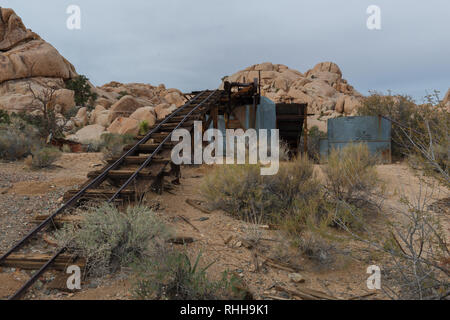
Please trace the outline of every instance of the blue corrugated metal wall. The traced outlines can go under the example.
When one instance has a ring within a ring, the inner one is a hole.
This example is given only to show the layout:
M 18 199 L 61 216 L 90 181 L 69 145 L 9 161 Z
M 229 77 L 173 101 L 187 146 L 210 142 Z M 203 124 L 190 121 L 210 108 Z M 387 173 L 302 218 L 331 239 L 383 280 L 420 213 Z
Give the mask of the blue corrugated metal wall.
M 267 98 L 262 96 L 259 104 L 257 108 L 256 119 L 256 130 L 263 129 L 276 129 L 276 107 L 274 102 Z M 219 116 L 218 121 L 218 125 L 219 129 L 225 137 L 226 132 L 225 127 L 225 122 L 223 116 Z M 246 106 L 245 129 L 249 129 L 249 120 L 250 106 Z M 268 133 L 268 139 L 270 139 L 270 130 Z M 214 124 L 210 124 L 210 128 L 212 128 Z M 226 142 L 224 138 L 224 147 Z
M 391 122 L 381 117 L 373 116 L 365 116 L 361 117 L 342 117 L 328 120 L 328 139 L 320 141 L 320 150 L 322 161 L 325 161 L 331 149 L 340 149 L 349 143 L 367 143 L 370 153 L 380 156 L 382 162 L 388 163 L 391 162 Z

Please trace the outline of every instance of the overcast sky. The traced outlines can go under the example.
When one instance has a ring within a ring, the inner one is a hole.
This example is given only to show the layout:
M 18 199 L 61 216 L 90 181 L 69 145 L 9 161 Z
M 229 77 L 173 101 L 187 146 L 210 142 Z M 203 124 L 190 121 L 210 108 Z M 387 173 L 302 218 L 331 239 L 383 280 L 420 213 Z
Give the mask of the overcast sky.
M 113 80 L 123 82 L 142 82 L 156 85 L 161 83 L 187 91 L 218 87 L 221 78 L 253 64 L 265 62 L 280 63 L 305 73 L 318 62 L 333 61 L 339 65 L 346 79 L 364 95 L 370 90 L 410 94 L 420 102 L 425 94 L 435 89 L 444 94 L 450 86 L 450 1 L 446 0 L 281 0 L 127 0 L 39 0 L 1 0 L 0 6 L 13 8 L 26 25 L 59 50 L 61 54 L 74 64 L 78 73 L 87 75 L 96 86 Z M 81 7 L 81 30 L 70 30 L 66 27 L 67 7 L 72 4 Z M 378 5 L 381 9 L 381 30 L 369 30 L 365 24 L 369 16 L 366 12 L 369 5 Z

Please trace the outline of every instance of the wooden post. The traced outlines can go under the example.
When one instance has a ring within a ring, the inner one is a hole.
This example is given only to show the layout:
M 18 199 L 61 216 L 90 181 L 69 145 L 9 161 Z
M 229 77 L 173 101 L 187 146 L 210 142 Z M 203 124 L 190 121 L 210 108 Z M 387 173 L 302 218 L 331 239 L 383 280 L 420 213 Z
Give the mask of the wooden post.
M 249 127 L 253 129 L 257 128 L 256 127 L 256 116 L 257 100 L 258 80 L 257 78 L 254 78 L 254 89 L 255 91 L 253 97 L 253 104 L 250 108 L 249 117 L 250 117 L 249 122 Z
M 253 98 L 253 104 L 250 108 L 249 117 L 250 117 L 249 122 L 249 127 L 253 129 L 257 128 L 256 127 L 256 94 Z
M 308 116 L 308 106 L 306 103 L 306 107 L 304 109 L 304 154 L 307 155 L 308 151 L 308 120 L 307 122 Z
M 218 106 L 214 106 L 211 110 L 211 114 L 213 121 L 213 127 L 214 129 L 218 129 Z

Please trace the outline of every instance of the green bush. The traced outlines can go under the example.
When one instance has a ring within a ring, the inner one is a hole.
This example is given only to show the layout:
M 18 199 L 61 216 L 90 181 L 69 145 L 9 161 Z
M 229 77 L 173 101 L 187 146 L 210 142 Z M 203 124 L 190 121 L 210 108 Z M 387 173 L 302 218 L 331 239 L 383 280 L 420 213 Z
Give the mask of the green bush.
M 47 110 L 47 116 L 41 115 L 33 115 L 27 112 L 23 111 L 17 114 L 12 114 L 12 117 L 20 119 L 37 129 L 41 138 L 46 140 L 51 133 L 54 138 L 64 138 L 63 128 L 59 127 L 57 123 L 56 113 L 52 110 Z
M 9 160 L 16 160 L 24 158 L 31 153 L 33 147 L 40 144 L 38 132 L 35 128 L 24 121 L 16 118 L 12 118 L 10 124 L 0 124 L 0 159 Z
M 119 100 L 123 97 L 128 95 L 130 94 L 126 91 L 123 91 L 119 92 L 118 100 Z
M 144 135 L 148 133 L 150 126 L 149 128 L 149 124 L 147 120 L 144 120 L 139 123 L 139 133 L 140 135 Z
M 35 147 L 31 152 L 32 157 L 30 162 L 28 164 L 31 168 L 35 169 L 39 169 L 49 167 L 57 160 L 61 157 L 61 152 L 58 148 L 45 146 L 43 147 Z
M 206 266 L 201 269 L 200 264 L 201 253 L 199 253 L 193 264 L 187 254 L 172 250 L 160 255 L 154 259 L 147 260 L 147 264 L 139 265 L 138 272 L 139 276 L 134 286 L 134 294 L 137 299 L 157 299 L 180 300 L 207 300 L 228 299 L 236 297 L 237 291 L 234 286 L 238 281 L 237 277 L 231 276 L 224 272 L 220 281 L 212 281 L 208 279 L 206 271 L 212 264 Z
M 75 102 L 77 106 L 87 107 L 92 110 L 93 104 L 98 96 L 96 93 L 91 91 L 91 88 L 88 82 L 89 80 L 85 75 L 81 75 L 77 77 L 66 81 L 66 88 L 75 91 Z
M 275 176 L 260 176 L 260 165 L 225 165 L 218 167 L 207 177 L 201 189 L 203 194 L 214 209 L 221 209 L 235 217 L 246 220 L 266 222 L 276 222 L 294 209 L 298 201 L 306 201 L 320 192 L 320 185 L 314 175 L 312 162 L 305 158 L 298 158 L 291 162 L 281 163 L 279 171 Z
M 5 110 L 0 110 L 0 124 L 10 124 L 10 117 L 8 113 L 9 112 L 3 111 Z
M 124 147 L 128 144 L 134 143 L 134 137 L 131 135 L 123 135 L 110 133 L 106 133 L 101 136 L 101 142 L 96 147 L 97 151 L 101 151 L 104 155 L 104 159 L 109 159 L 115 157 L 121 156 L 123 152 Z
M 334 258 L 333 253 L 334 246 L 327 241 L 327 240 L 320 236 L 320 234 L 309 231 L 305 231 L 297 240 L 296 243 L 301 253 L 307 257 L 311 260 L 320 264 L 321 265 L 328 265 L 333 262 Z
M 335 199 L 348 202 L 355 202 L 367 199 L 371 191 L 375 189 L 379 183 L 379 179 L 375 167 L 377 160 L 375 156 L 371 155 L 366 144 L 359 144 L 350 144 L 339 150 L 337 149 L 331 150 L 325 170 L 327 181 L 326 188 L 330 195 Z
M 316 163 L 320 163 L 320 140 L 324 138 L 327 138 L 327 134 L 324 132 L 320 131 L 318 127 L 316 126 L 312 126 L 308 131 L 308 139 L 307 144 L 308 148 L 308 152 L 307 152 L 310 159 Z M 304 142 L 303 137 L 300 142 L 300 150 L 303 150 L 304 146 Z
M 104 204 L 98 207 L 92 207 L 86 214 L 78 229 L 72 225 L 65 225 L 63 229 L 56 232 L 55 236 L 61 246 L 65 246 L 73 252 L 87 258 L 87 273 L 94 275 L 104 275 L 118 270 L 122 267 L 130 266 L 144 259 L 146 255 L 151 255 L 152 246 L 159 242 L 163 243 L 168 236 L 168 229 L 157 217 L 152 210 L 144 206 L 129 206 L 123 214 L 116 207 L 108 204 Z

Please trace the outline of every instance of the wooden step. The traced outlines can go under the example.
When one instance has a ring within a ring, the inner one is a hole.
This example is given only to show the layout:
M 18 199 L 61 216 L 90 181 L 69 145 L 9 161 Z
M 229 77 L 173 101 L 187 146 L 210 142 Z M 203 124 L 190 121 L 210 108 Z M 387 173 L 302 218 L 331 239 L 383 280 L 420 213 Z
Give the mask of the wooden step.
M 58 216 L 54 218 L 53 217 L 53 222 L 58 225 L 61 225 L 67 223 L 79 224 L 84 218 L 83 216 L 71 215 L 67 215 L 65 216 Z M 35 224 L 41 223 L 50 217 L 48 216 L 50 215 L 39 215 L 34 217 L 31 221 L 33 223 L 37 223 Z
M 167 123 L 162 125 L 161 128 L 164 130 L 174 130 L 179 124 L 179 122 L 170 122 L 172 123 Z M 186 121 L 179 127 L 181 128 L 185 128 L 192 127 L 194 123 L 194 121 Z
M 159 145 L 158 143 L 153 143 L 149 144 L 143 144 L 139 146 L 137 150 L 141 152 L 145 152 L 149 153 L 154 152 Z M 174 144 L 169 142 L 166 142 L 162 148 L 163 149 L 172 149 L 174 146 Z M 135 145 L 128 145 L 124 147 L 124 150 L 128 150 L 132 148 Z
M 39 269 L 48 261 L 52 258 L 52 255 L 46 254 L 12 254 L 1 263 L 2 267 L 17 268 L 27 270 L 35 270 Z M 71 265 L 75 265 L 79 266 L 82 270 L 85 268 L 86 262 L 85 260 L 80 258 L 75 260 L 73 256 L 69 255 L 59 255 L 56 259 L 49 267 L 50 270 L 66 271 L 67 267 Z
M 193 107 L 189 107 L 183 110 L 179 111 L 176 115 L 177 117 L 182 116 L 184 116 L 191 112 L 192 110 L 195 106 Z M 204 111 L 204 107 L 201 107 L 199 108 L 193 112 L 192 113 L 191 115 L 197 115 Z
M 150 155 L 143 155 L 139 156 L 129 156 L 125 158 L 124 163 L 127 164 L 141 164 L 145 162 Z M 152 163 L 167 163 L 171 161 L 171 159 L 169 158 L 154 157 L 151 162 Z M 112 163 L 116 162 L 119 158 L 120 157 L 116 157 L 107 160 L 108 163 Z
M 92 189 L 88 189 L 82 197 L 83 198 L 87 197 L 91 198 L 92 197 L 96 198 L 103 197 L 108 198 L 114 195 L 116 191 L 116 190 L 93 189 Z M 121 191 L 120 196 L 123 197 L 131 197 L 135 194 L 134 190 L 126 189 Z M 66 193 L 69 198 L 75 195 L 80 190 L 70 190 Z M 120 170 L 116 170 L 114 171 L 118 171 Z M 99 171 L 94 171 L 97 172 Z
M 127 179 L 133 175 L 135 171 L 136 170 L 130 169 L 123 169 L 119 170 L 112 170 L 108 173 L 107 178 L 114 179 Z M 156 175 L 152 173 L 149 169 L 144 169 L 139 173 L 137 177 L 141 179 L 153 179 Z M 101 171 L 93 171 L 89 173 L 88 174 L 88 178 L 93 178 L 97 176 L 103 172 Z

